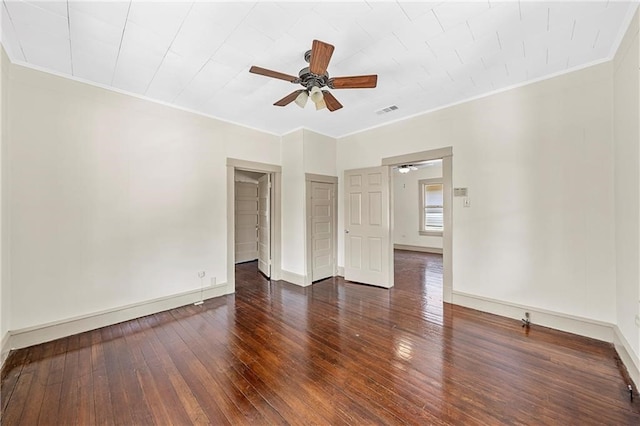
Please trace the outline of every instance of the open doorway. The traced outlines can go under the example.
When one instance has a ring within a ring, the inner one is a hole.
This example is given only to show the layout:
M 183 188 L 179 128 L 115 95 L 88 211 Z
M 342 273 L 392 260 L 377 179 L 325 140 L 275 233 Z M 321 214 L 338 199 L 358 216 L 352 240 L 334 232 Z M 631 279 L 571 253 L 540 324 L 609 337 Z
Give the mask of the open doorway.
M 280 256 L 280 231 L 281 167 L 273 165 L 228 158 L 227 163 L 227 281 L 231 292 L 235 292 L 236 276 L 236 264 L 244 264 L 243 270 L 254 267 L 267 278 L 277 280 L 281 279 Z
M 271 201 L 271 183 L 270 174 L 266 173 L 236 169 L 234 178 L 235 194 L 235 264 L 243 263 L 254 264 L 259 272 L 269 279 L 271 275 L 271 246 L 270 242 L 271 226 L 270 207 Z
M 405 206 L 399 208 L 412 208 L 415 213 L 415 220 L 406 226 L 412 226 L 418 231 L 409 238 L 409 234 L 402 232 L 404 228 L 392 229 L 390 245 L 392 250 L 398 245 L 398 249 L 409 248 L 417 254 L 413 257 L 431 258 L 431 262 L 423 272 L 425 276 L 430 275 L 431 283 L 441 267 L 442 274 L 442 302 L 452 303 L 452 203 L 453 199 L 452 176 L 452 147 L 437 149 L 382 159 L 382 166 L 390 166 L 391 189 L 396 186 L 394 169 L 398 169 L 397 174 L 408 175 L 413 172 L 417 174 L 422 169 L 427 169 L 424 174 L 441 174 L 440 178 L 424 176 L 424 179 L 416 179 L 414 195 L 419 202 L 412 205 L 415 207 Z M 394 224 L 396 213 L 396 195 L 392 189 L 390 196 L 390 209 Z M 439 185 L 441 181 L 441 193 L 436 195 Z M 396 268 L 394 264 L 394 281 L 396 277 Z M 431 253 L 441 251 L 441 259 L 438 259 L 439 253 Z M 441 222 L 439 234 L 438 229 L 438 222 Z M 403 168 L 404 173 L 400 173 L 399 168 Z M 441 196 L 441 204 L 437 201 Z M 405 267 L 399 264 L 399 269 Z
M 442 266 L 444 214 L 444 187 L 442 159 L 437 159 L 391 167 L 391 186 L 393 205 L 393 233 L 394 285 L 405 290 L 419 292 L 426 295 L 425 311 L 434 318 L 442 318 L 443 270 Z

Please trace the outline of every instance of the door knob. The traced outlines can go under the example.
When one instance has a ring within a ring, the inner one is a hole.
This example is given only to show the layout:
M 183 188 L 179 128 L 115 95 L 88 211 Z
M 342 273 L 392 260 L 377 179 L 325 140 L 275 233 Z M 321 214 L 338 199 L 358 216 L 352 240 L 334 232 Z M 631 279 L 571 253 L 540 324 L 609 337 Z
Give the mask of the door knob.
M 345 233 L 348 234 L 349 232 L 349 230 L 345 229 Z

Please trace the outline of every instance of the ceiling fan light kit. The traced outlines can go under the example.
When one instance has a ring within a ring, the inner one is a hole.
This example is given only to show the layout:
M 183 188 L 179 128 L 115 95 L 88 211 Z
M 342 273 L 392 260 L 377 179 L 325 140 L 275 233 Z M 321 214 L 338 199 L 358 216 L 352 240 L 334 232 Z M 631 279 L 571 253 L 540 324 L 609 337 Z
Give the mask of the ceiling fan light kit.
M 295 91 L 274 103 L 275 106 L 285 106 L 294 101 L 299 107 L 304 108 L 309 97 L 315 103 L 317 111 L 326 108 L 333 112 L 343 107 L 340 103 L 328 90 L 321 90 L 324 86 L 333 89 L 375 88 L 377 84 L 377 75 L 365 75 L 330 78 L 327 69 L 335 46 L 315 39 L 312 44 L 312 49 L 306 52 L 304 56 L 305 61 L 309 63 L 309 67 L 302 68 L 297 77 L 252 65 L 249 72 L 302 85 L 305 89 Z
M 317 103 L 323 99 L 323 95 L 322 92 L 318 86 L 312 86 L 309 95 L 313 102 Z
M 398 167 L 398 172 L 402 174 L 405 174 L 411 172 L 409 171 L 414 171 L 418 168 L 413 165 L 402 165 Z
M 306 91 L 303 91 L 296 97 L 295 102 L 300 108 L 304 108 L 307 102 L 309 96 L 308 95 Z
M 323 98 L 319 98 L 321 99 L 319 101 L 315 103 L 316 109 L 316 110 L 320 110 L 325 108 L 327 107 L 326 103 Z

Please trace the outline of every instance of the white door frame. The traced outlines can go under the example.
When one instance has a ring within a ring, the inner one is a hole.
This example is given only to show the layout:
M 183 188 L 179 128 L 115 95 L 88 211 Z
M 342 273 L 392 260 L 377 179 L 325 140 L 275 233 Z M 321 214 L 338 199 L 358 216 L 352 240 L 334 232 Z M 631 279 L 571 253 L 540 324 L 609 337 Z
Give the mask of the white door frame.
M 443 148 L 419 152 L 391 157 L 383 158 L 381 164 L 392 167 L 407 164 L 417 163 L 431 160 L 442 159 L 442 172 L 444 199 L 444 207 L 443 212 L 444 218 L 443 241 L 443 302 L 452 303 L 453 280 L 452 267 L 452 221 L 453 199 L 452 176 L 452 162 L 453 150 L 451 146 Z M 393 191 L 390 191 L 390 208 L 393 213 Z M 390 246 L 391 253 L 393 253 L 393 228 L 390 242 Z
M 338 177 L 325 175 L 306 173 L 305 178 L 306 184 L 305 188 L 306 194 L 306 231 L 305 235 L 306 241 L 306 273 L 304 283 L 305 287 L 312 283 L 313 269 L 313 258 L 312 231 L 311 182 L 317 182 L 334 184 L 333 204 L 332 211 L 334 220 L 333 235 L 333 255 L 334 267 L 333 276 L 337 275 L 337 224 L 338 205 L 337 201 L 338 183 Z
M 271 280 L 280 280 L 282 275 L 281 268 L 281 166 L 231 158 L 227 158 L 227 276 L 227 285 L 228 293 L 235 293 L 235 173 L 236 169 L 241 170 L 270 174 L 272 185 L 270 213 L 271 253 Z

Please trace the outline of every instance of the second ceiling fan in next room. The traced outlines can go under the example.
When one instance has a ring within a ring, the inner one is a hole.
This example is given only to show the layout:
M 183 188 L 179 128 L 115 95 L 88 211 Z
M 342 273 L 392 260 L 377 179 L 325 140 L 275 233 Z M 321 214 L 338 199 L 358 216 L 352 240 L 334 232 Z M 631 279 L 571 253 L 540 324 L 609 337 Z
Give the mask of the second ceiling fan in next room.
M 377 84 L 377 75 L 365 75 L 338 77 L 330 78 L 327 69 L 335 46 L 318 40 L 313 40 L 312 49 L 306 52 L 304 56 L 305 61 L 310 65 L 304 68 L 295 76 L 255 66 L 251 67 L 249 72 L 283 80 L 302 85 L 304 89 L 296 90 L 275 103 L 274 106 L 285 106 L 294 101 L 300 106 L 304 107 L 308 98 L 312 99 L 318 109 L 326 108 L 330 111 L 335 111 L 343 107 L 333 95 L 327 90 L 321 90 L 325 87 L 333 89 L 375 88 Z

